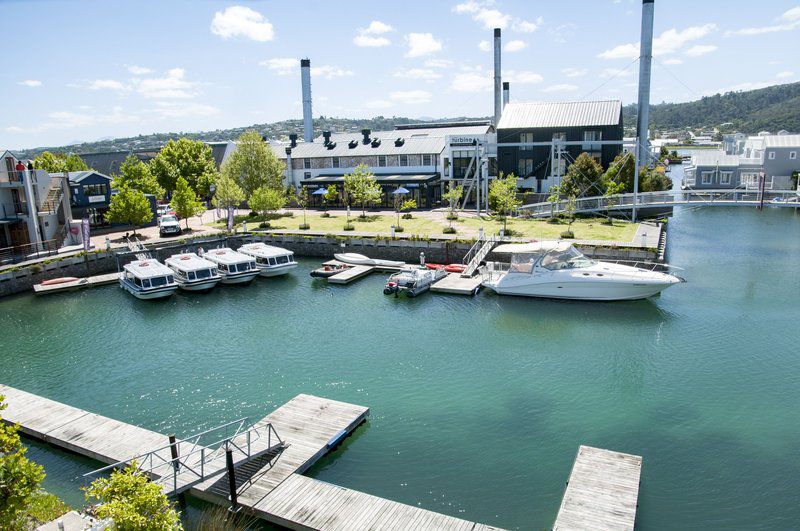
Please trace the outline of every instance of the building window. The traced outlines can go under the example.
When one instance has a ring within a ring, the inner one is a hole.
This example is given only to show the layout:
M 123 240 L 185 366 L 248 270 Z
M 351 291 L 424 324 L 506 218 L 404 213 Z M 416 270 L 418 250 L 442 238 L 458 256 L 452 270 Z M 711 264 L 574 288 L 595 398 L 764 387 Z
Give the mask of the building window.
M 432 164 L 432 156 L 429 154 L 423 154 L 422 157 L 422 165 L 425 166 L 431 166 Z
M 728 171 L 724 171 L 720 173 L 720 184 L 723 185 L 729 185 L 731 184 L 732 174 L 734 172 Z
M 520 177 L 529 177 L 532 172 L 533 172 L 534 160 L 529 158 L 521 158 L 518 162 L 518 171 L 517 175 Z
M 399 165 L 402 166 L 408 166 L 408 155 L 400 155 L 399 158 Z
M 91 184 L 83 186 L 84 194 L 88 196 L 93 196 L 106 195 L 108 190 L 107 184 Z
M 378 158 L 378 166 L 381 167 L 386 167 L 387 165 L 387 157 L 384 155 L 379 155 Z
M 744 186 L 747 189 L 757 189 L 759 186 L 759 174 L 755 172 L 749 172 L 740 174 L 740 185 Z
M 311 161 L 309 158 L 305 158 L 304 160 L 303 158 L 303 168 L 306 169 L 311 169 Z
M 789 159 L 793 160 L 797 158 L 797 152 L 795 151 L 791 151 L 789 154 Z
M 311 172 L 304 172 L 304 179 L 310 179 L 311 177 Z
M 713 182 L 714 171 L 705 171 L 701 173 L 702 179 L 701 183 L 705 185 L 709 184 L 712 184 Z
M 770 151 L 768 155 L 768 157 L 770 160 L 774 160 L 776 156 L 776 152 L 774 151 Z
M 553 141 L 560 141 L 564 142 L 568 139 L 567 138 L 566 132 L 555 132 L 557 133 L 553 133 L 552 138 Z
M 523 132 L 525 133 L 520 133 L 520 143 L 532 143 L 534 140 L 534 136 L 533 132 Z
M 340 161 L 339 157 L 332 157 L 332 160 L 331 167 L 335 168 L 339 168 L 340 166 Z
M 584 131 L 584 139 L 583 150 L 588 151 L 598 151 L 602 148 L 600 144 L 593 144 L 588 142 L 596 142 L 602 140 L 602 131 L 594 130 Z

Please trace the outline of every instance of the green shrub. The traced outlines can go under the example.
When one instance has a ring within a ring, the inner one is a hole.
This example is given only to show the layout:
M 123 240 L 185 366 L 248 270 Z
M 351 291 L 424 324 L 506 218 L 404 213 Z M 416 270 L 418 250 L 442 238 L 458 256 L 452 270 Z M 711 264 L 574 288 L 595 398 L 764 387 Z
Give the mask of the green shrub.
M 456 214 L 448 214 L 446 217 L 447 220 L 451 221 L 455 221 L 459 219 L 459 216 Z
M 32 274 L 37 274 L 41 272 L 43 267 L 39 264 L 33 264 L 29 266 L 29 269 Z
M 413 217 L 411 213 L 406 213 L 402 215 L 402 219 L 413 219 Z
M 270 226 L 269 222 L 264 221 L 259 224 L 258 227 L 262 229 L 266 229 L 270 228 Z
M 396 234 L 398 232 L 402 232 L 404 231 L 404 227 L 400 226 L 395 226 L 394 230 L 395 230 Z
M 446 226 L 443 230 L 443 234 L 456 234 L 457 232 L 456 228 L 451 226 L 447 227 Z
M 355 230 L 355 226 L 351 223 L 349 222 L 345 224 L 343 228 L 344 231 L 353 231 Z
M 328 212 L 324 212 L 319 216 L 322 218 L 327 218 L 331 217 L 329 213 Z
M 247 215 L 248 218 L 255 218 L 259 216 L 259 214 L 257 211 L 253 210 L 251 210 Z
M 566 230 L 568 231 L 564 231 L 560 234 L 561 238 L 568 239 L 574 239 L 574 232 L 570 230 Z
M 299 229 L 302 230 L 306 230 L 310 229 L 310 225 L 307 223 L 303 223 L 299 225 Z

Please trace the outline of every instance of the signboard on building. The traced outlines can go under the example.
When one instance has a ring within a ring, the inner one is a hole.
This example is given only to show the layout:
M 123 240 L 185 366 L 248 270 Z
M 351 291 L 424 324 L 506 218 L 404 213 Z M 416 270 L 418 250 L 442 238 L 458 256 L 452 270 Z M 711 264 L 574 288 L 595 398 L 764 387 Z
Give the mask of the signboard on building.
M 95 195 L 93 196 L 87 196 L 88 202 L 91 203 L 100 203 L 105 202 L 107 196 L 103 195 Z
M 88 218 L 84 217 L 81 222 L 83 246 L 84 251 L 88 252 L 90 249 L 90 223 Z

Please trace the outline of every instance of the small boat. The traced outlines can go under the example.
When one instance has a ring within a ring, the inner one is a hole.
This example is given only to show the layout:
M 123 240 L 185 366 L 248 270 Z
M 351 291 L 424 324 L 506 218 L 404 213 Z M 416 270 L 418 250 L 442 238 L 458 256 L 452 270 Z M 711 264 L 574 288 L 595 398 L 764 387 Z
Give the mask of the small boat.
M 448 275 L 443 269 L 429 269 L 423 266 L 407 266 L 389 277 L 383 291 L 385 295 L 404 293 L 409 297 L 414 297 L 428 290 L 434 282 Z
M 83 279 L 76 277 L 59 277 L 61 278 L 56 278 L 43 281 L 40 285 L 46 286 L 50 286 L 79 281 Z
M 200 257 L 194 253 L 180 253 L 172 256 L 165 260 L 165 264 L 174 272 L 176 281 L 180 289 L 188 291 L 203 291 L 212 289 L 222 278 L 215 263 Z
M 259 270 L 253 257 L 234 251 L 229 248 L 217 248 L 204 253 L 203 258 L 217 264 L 222 284 L 237 284 L 249 282 L 259 274 Z
M 163 264 L 154 259 L 147 259 L 143 260 L 137 260 L 125 265 L 119 279 L 121 287 L 139 299 L 158 299 L 169 297 L 178 289 L 178 285 L 175 281 L 172 270 Z
M 344 271 L 350 268 L 351 266 L 344 264 L 333 264 L 329 265 L 325 265 L 310 272 L 310 276 L 317 278 L 327 278 Z
M 335 259 L 346 264 L 393 267 L 402 267 L 406 263 L 399 261 L 386 260 L 378 259 L 373 259 L 361 254 L 355 253 L 339 253 L 334 255 Z
M 283 248 L 268 245 L 260 242 L 246 244 L 238 248 L 239 252 L 255 258 L 257 267 L 260 275 L 266 277 L 282 275 L 297 267 L 297 263 L 294 259 L 293 252 Z
M 463 273 L 466 269 L 466 265 L 462 264 L 449 264 L 444 267 L 444 271 L 451 273 Z
M 493 249 L 494 253 L 511 253 L 511 263 L 489 262 L 480 269 L 482 285 L 502 295 L 595 301 L 639 300 L 654 296 L 668 287 L 685 281 L 676 276 L 658 271 L 614 263 L 595 261 L 584 256 L 568 242 L 558 241 L 546 241 L 526 244 L 504 244 Z
M 446 267 L 444 264 L 427 263 L 426 262 L 425 267 L 432 270 L 443 269 Z

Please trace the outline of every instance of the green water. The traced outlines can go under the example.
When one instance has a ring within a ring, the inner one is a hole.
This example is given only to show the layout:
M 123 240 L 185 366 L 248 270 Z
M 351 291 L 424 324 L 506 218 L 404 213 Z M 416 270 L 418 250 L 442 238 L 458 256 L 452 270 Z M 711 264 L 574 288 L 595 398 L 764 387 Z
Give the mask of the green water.
M 164 303 L 139 301 L 114 286 L 42 298 L 23 296 L 0 301 L 0 328 L 3 332 L 0 380 L 16 387 L 158 431 L 188 434 L 244 415 L 259 418 L 301 391 L 372 407 L 371 420 L 309 472 L 314 477 L 395 500 L 507 528 L 540 529 L 552 525 L 578 445 L 587 444 L 644 456 L 637 524 L 644 529 L 791 528 L 800 524 L 799 396 L 800 366 L 797 302 L 800 291 L 800 215 L 778 209 L 712 208 L 678 211 L 670 223 L 670 262 L 686 269 L 687 284 L 675 286 L 653 301 L 617 303 L 577 303 L 499 297 L 484 291 L 476 298 L 430 294 L 411 300 L 382 296 L 383 276 L 373 275 L 344 288 L 309 279 L 308 272 L 317 262 L 306 261 L 287 279 L 259 279 L 248 287 L 222 287 L 204 295 L 180 293 Z M 92 462 L 36 445 L 30 453 L 48 467 L 47 487 L 78 504 L 77 475 L 92 468 Z

